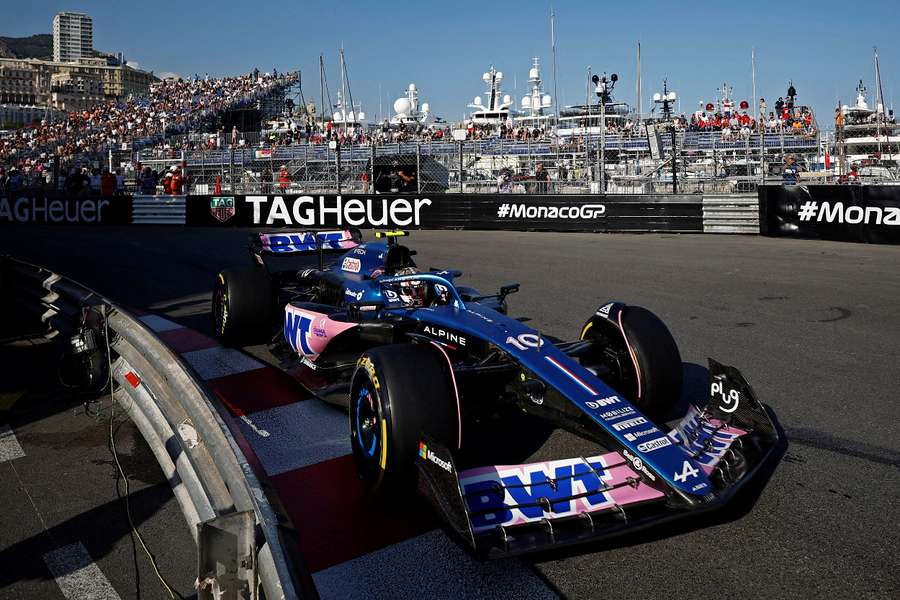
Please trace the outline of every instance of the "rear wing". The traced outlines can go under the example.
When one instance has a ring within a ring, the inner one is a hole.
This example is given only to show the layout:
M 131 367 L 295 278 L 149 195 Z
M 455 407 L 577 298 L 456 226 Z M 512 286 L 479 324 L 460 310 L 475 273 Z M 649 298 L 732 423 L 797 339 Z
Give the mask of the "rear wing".
M 319 268 L 324 269 L 324 254 L 340 253 L 357 247 L 361 241 L 361 234 L 358 229 L 328 231 L 293 231 L 261 232 L 251 235 L 248 248 L 251 255 L 259 264 L 265 265 L 264 256 L 289 256 L 319 254 Z

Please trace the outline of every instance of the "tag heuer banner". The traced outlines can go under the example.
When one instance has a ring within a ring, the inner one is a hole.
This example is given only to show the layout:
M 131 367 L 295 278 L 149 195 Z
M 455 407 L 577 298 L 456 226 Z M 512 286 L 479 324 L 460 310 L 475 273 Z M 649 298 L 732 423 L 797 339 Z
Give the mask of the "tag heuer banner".
M 695 195 L 667 196 L 535 195 L 489 194 L 380 195 L 271 195 L 189 196 L 187 201 L 186 224 L 194 226 L 234 226 L 266 228 L 345 227 L 374 228 L 462 228 L 485 229 L 597 231 L 702 231 L 702 211 L 700 197 Z
M 0 223 L 22 223 L 70 225 L 74 224 L 89 225 L 130 224 L 132 220 L 132 196 L 122 196 L 103 198 L 74 196 L 27 191 L 5 194 L 0 189 Z

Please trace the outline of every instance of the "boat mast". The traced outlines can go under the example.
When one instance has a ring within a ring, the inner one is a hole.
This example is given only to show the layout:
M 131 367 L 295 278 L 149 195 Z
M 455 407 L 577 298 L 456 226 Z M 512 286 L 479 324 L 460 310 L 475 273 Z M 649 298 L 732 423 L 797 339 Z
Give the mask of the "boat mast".
M 885 108 L 880 70 L 880 63 L 877 50 L 877 46 L 874 49 L 874 60 L 876 84 L 876 118 L 878 127 L 877 132 L 878 146 L 879 156 L 882 151 L 881 142 L 881 136 L 884 129 L 884 112 Z M 888 149 L 889 159 L 891 154 L 890 145 L 890 136 L 888 133 Z
M 752 86 L 752 101 L 750 109 L 752 114 L 753 108 L 753 104 L 757 104 L 758 100 L 757 98 L 756 77 L 756 67 L 755 52 L 755 48 L 751 48 L 751 64 Z
M 324 132 L 325 126 L 325 79 L 324 56 L 320 53 L 320 87 L 321 125 Z
M 320 72 L 322 92 L 323 112 L 322 124 L 324 130 L 326 117 L 325 108 L 325 99 L 327 98 L 329 109 L 331 111 L 334 107 L 330 94 L 330 90 L 328 86 L 323 55 L 320 55 Z
M 345 87 L 346 85 L 345 99 L 349 100 L 350 111 L 354 114 L 354 123 L 357 123 L 359 118 L 354 107 L 351 87 L 349 79 L 349 74 L 343 49 L 342 46 L 341 51 L 342 70 Z M 347 126 L 346 124 L 348 115 L 345 108 L 344 111 L 344 115 L 345 131 Z
M 637 43 L 637 71 L 636 86 L 637 108 L 638 127 L 639 129 L 642 118 L 642 95 L 641 64 L 641 44 L 639 40 Z
M 551 7 L 550 21 L 551 43 L 551 47 L 553 62 L 553 79 L 554 97 L 557 103 L 557 109 L 555 112 L 555 126 L 558 136 L 559 123 L 560 101 L 557 89 L 557 58 L 556 49 L 555 26 L 555 11 L 553 7 Z
M 339 51 L 341 80 L 340 97 L 339 101 L 340 105 L 340 111 L 344 134 L 346 133 L 347 127 L 347 119 L 348 115 L 346 107 L 346 102 L 347 98 L 346 91 L 346 75 L 345 68 L 343 44 L 342 43 Z

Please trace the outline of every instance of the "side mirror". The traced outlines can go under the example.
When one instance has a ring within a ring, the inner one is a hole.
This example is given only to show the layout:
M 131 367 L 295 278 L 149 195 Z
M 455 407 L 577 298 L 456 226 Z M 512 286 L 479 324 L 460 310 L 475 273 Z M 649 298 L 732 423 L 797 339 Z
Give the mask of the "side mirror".
M 512 284 L 505 285 L 500 288 L 499 296 L 501 301 L 507 296 L 520 290 L 520 283 L 514 283 Z

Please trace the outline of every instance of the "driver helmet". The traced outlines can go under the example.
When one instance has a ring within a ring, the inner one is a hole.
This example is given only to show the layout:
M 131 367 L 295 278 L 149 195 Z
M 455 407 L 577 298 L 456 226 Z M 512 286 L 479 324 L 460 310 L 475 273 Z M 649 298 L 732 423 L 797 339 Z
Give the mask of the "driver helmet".
M 398 283 L 398 293 L 403 304 L 407 306 L 417 307 L 421 307 L 425 305 L 428 285 L 425 281 L 417 280 L 411 280 Z M 396 276 L 412 275 L 420 273 L 415 267 L 404 267 L 399 269 L 395 273 Z

